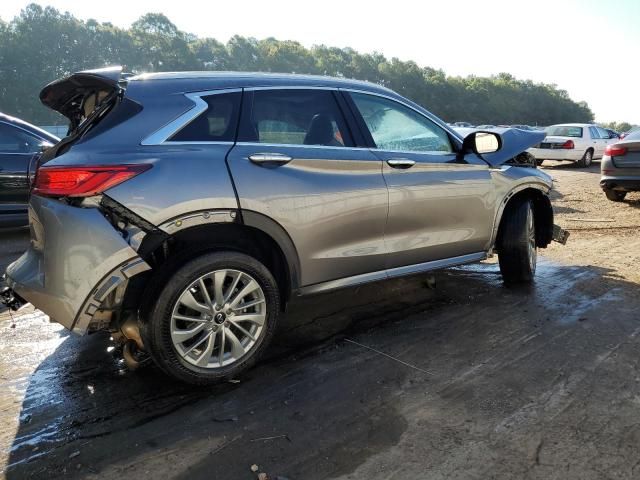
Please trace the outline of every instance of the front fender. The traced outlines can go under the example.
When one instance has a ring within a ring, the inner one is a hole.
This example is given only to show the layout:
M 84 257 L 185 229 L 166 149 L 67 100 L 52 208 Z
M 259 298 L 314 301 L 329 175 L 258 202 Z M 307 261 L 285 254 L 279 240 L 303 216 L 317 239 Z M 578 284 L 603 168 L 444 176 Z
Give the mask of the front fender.
M 553 227 L 553 209 L 548 195 L 552 188 L 552 179 L 546 174 L 536 169 L 505 166 L 491 171 L 496 185 L 498 202 L 494 219 L 492 233 L 488 249 L 493 249 L 497 239 L 500 225 L 507 205 L 517 197 L 524 195 L 530 195 L 533 200 L 537 224 L 541 226 L 537 235 L 537 245 L 544 248 L 552 241 Z

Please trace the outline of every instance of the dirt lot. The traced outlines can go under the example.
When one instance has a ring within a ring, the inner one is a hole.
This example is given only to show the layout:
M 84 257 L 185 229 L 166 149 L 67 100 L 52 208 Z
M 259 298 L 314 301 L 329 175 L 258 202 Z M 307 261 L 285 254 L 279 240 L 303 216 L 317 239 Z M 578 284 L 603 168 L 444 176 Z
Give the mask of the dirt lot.
M 285 318 L 270 358 L 236 382 L 202 390 L 175 384 L 150 367 L 134 373 L 126 371 L 106 336 L 73 337 L 38 312 L 0 313 L 0 471 L 8 478 L 169 478 L 254 479 L 263 471 L 275 478 L 302 479 L 477 479 L 589 479 L 640 478 L 640 299 L 638 295 L 640 247 L 640 195 L 630 195 L 622 205 L 607 201 L 598 186 L 598 165 L 584 171 L 570 166 L 544 165 L 557 182 L 554 200 L 558 223 L 573 231 L 568 245 L 543 250 L 535 287 L 508 289 L 502 285 L 495 262 L 437 272 L 435 287 L 420 276 L 312 298 L 297 304 Z M 27 241 L 24 232 L 4 235 L 0 265 L 13 258 Z

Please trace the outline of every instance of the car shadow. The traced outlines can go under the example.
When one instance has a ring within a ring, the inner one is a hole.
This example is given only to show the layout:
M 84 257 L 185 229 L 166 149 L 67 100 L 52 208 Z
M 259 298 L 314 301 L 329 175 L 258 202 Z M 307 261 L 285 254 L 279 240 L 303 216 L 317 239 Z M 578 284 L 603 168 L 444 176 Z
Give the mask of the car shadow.
M 632 208 L 640 208 L 640 192 L 629 192 L 631 193 L 627 193 L 627 195 L 625 199 L 622 203 Z
M 600 160 L 594 160 L 591 165 L 587 168 L 583 168 L 578 166 L 576 162 L 560 161 L 551 161 L 547 160 L 542 164 L 544 165 L 537 167 L 543 170 L 555 171 L 553 170 L 576 170 L 584 173 L 593 174 L 600 174 Z
M 393 404 L 407 382 L 431 382 L 430 390 L 438 386 L 439 371 L 448 378 L 443 358 L 469 366 L 465 356 L 481 347 L 487 329 L 509 331 L 520 320 L 530 327 L 536 322 L 547 323 L 553 328 L 573 328 L 579 336 L 581 318 L 589 316 L 589 309 L 612 292 L 634 291 L 638 286 L 616 277 L 613 271 L 597 267 L 563 267 L 541 260 L 535 285 L 528 287 L 505 288 L 495 263 L 477 264 L 438 272 L 435 278 L 427 275 L 390 281 L 313 297 L 297 302 L 284 317 L 269 356 L 257 366 L 234 381 L 207 388 L 195 388 L 172 381 L 152 365 L 132 373 L 126 369 L 106 334 L 77 337 L 60 330 L 63 342 L 39 364 L 28 380 L 21 406 L 20 423 L 10 449 L 6 479 L 109 476 L 140 473 L 162 459 L 167 466 L 166 476 L 198 478 L 244 478 L 254 458 L 267 458 L 293 478 L 322 478 L 351 471 L 372 455 L 396 443 L 409 425 Z M 203 455 L 191 455 L 188 468 L 176 459 L 174 472 L 169 476 L 171 457 L 187 444 L 197 445 Z M 405 363 L 379 355 L 382 350 L 401 352 Z M 581 288 L 586 280 L 599 281 L 600 288 Z

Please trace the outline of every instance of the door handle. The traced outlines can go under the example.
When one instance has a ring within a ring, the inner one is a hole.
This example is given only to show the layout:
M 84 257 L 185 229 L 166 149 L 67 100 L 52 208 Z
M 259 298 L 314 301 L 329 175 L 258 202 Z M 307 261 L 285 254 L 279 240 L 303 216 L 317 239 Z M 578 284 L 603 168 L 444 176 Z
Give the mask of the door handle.
M 391 167 L 397 169 L 406 169 L 410 168 L 415 165 L 416 162 L 414 160 L 402 158 L 398 158 L 394 159 L 391 159 L 387 160 L 387 164 Z
M 276 166 L 283 165 L 290 162 L 293 159 L 290 156 L 278 153 L 254 153 L 256 154 L 249 155 L 248 158 L 251 162 L 258 165 L 271 166 Z

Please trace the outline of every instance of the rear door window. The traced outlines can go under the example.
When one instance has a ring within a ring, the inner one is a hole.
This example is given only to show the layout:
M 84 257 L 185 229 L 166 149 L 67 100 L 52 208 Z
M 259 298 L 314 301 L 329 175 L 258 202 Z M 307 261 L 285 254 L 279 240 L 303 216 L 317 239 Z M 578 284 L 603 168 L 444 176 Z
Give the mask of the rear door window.
M 344 147 L 353 147 L 353 141 L 341 111 L 332 91 L 328 90 L 302 89 L 275 89 L 250 92 L 248 100 L 251 104 L 242 120 L 239 141 L 272 144 Z
M 37 138 L 20 129 L 4 123 L 0 123 L 0 153 L 4 153 L 17 154 L 21 153 L 25 154 L 38 152 L 39 146 L 43 141 Z
M 233 142 L 235 140 L 239 111 L 241 92 L 231 92 L 200 97 L 207 103 L 207 110 L 201 114 L 168 139 L 169 142 Z
M 589 127 L 589 131 L 592 139 L 599 139 L 600 137 L 596 128 L 594 127 Z

